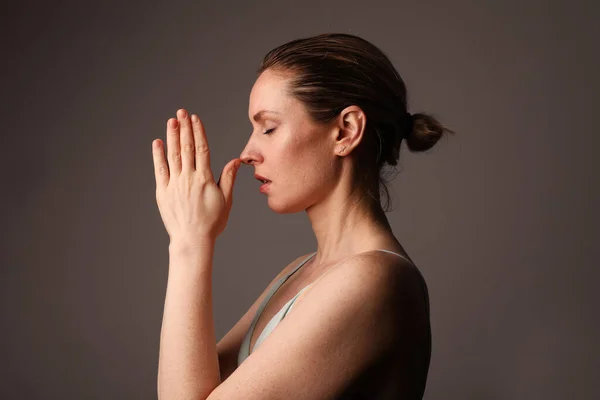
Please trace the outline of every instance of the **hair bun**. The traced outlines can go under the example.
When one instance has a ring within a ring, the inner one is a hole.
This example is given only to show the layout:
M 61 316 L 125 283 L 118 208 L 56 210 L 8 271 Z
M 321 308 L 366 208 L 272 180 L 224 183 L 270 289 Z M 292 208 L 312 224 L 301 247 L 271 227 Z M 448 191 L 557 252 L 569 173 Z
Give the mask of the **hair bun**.
M 410 151 L 415 152 L 420 152 L 428 150 L 433 147 L 438 140 L 446 133 L 454 134 L 454 132 L 443 125 L 434 117 L 431 115 L 423 113 L 414 113 L 410 119 L 412 124 L 407 136 L 406 137 L 406 144 Z

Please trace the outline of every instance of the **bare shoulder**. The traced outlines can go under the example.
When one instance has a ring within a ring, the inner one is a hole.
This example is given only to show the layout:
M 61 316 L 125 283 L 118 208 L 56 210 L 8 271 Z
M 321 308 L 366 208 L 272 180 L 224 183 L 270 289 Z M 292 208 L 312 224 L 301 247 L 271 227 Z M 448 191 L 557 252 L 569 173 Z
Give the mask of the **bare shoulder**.
M 342 260 L 332 267 L 313 283 L 316 284 L 328 285 L 339 280 L 351 280 L 364 284 L 367 290 L 374 290 L 379 292 L 386 289 L 391 291 L 391 293 L 399 293 L 397 289 L 405 289 L 409 287 L 419 288 L 421 284 L 421 275 L 417 268 L 413 263 L 402 257 L 388 253 L 374 250 L 353 255 Z M 382 291 L 381 295 L 386 295 Z
M 346 261 L 346 270 L 364 279 L 369 279 L 374 287 L 389 290 L 387 299 L 391 301 L 397 311 L 402 311 L 403 316 L 414 317 L 413 312 L 407 313 L 407 308 L 424 311 L 428 306 L 428 292 L 424 278 L 417 266 L 406 258 L 397 255 L 379 251 L 370 251 L 365 253 L 359 254 Z
M 415 320 L 425 318 L 428 294 L 422 275 L 414 263 L 396 255 L 375 250 L 353 255 L 344 259 L 331 268 L 314 282 L 309 289 L 302 293 L 296 300 L 296 305 L 311 296 L 318 297 L 328 291 L 345 290 L 345 296 L 355 297 L 366 303 L 380 308 L 379 315 L 384 315 L 388 317 L 394 331 L 403 325 L 412 324 Z
M 402 298 L 408 295 L 418 295 L 421 291 L 423 283 L 423 278 L 419 270 L 413 262 L 404 257 L 400 257 L 397 255 L 379 251 L 370 251 L 364 253 L 358 254 L 347 259 L 341 264 L 347 273 L 355 274 L 359 277 L 366 279 L 372 279 L 374 284 L 391 290 Z

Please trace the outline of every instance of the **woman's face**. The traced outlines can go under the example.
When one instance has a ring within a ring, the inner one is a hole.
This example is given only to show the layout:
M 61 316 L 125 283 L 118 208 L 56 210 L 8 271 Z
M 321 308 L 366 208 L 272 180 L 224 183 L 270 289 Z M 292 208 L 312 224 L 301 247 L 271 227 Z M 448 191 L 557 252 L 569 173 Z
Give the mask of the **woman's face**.
M 249 106 L 249 116 L 253 129 L 250 137 L 240 156 L 243 163 L 254 166 L 254 173 L 263 177 L 270 181 L 265 193 L 268 199 L 269 208 L 279 213 L 293 213 L 302 211 L 325 198 L 333 188 L 340 172 L 340 162 L 336 163 L 334 148 L 336 136 L 334 125 L 328 126 L 317 125 L 311 121 L 302 103 L 287 93 L 287 84 L 289 77 L 280 72 L 266 70 L 257 79 L 250 93 Z M 262 183 L 257 180 L 257 191 Z

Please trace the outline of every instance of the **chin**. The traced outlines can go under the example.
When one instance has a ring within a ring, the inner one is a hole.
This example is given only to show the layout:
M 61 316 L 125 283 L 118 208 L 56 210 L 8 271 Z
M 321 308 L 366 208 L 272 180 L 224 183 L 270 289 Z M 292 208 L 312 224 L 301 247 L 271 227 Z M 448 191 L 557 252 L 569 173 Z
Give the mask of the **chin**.
M 287 202 L 284 198 L 282 201 L 269 196 L 268 199 L 268 205 L 271 210 L 279 214 L 289 214 L 301 212 L 305 211 L 307 207 L 304 203 L 296 201 L 292 201 L 291 199 L 287 199 Z

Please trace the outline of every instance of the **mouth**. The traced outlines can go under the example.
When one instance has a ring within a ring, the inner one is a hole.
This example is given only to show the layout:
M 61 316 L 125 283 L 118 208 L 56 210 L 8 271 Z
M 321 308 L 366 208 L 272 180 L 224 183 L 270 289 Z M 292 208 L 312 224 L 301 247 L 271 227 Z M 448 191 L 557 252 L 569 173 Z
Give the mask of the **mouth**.
M 255 175 L 255 178 L 260 181 L 260 182 L 264 184 L 266 183 L 270 183 L 271 181 L 267 179 L 266 178 L 259 175 Z
M 268 193 L 271 181 L 268 179 L 260 175 L 256 174 L 254 175 L 257 180 L 261 182 L 261 185 L 259 189 L 261 193 Z

